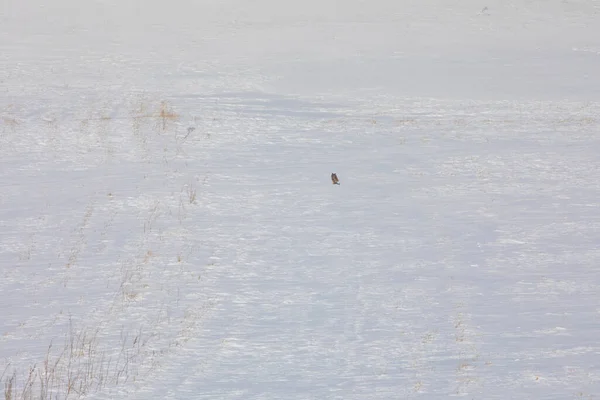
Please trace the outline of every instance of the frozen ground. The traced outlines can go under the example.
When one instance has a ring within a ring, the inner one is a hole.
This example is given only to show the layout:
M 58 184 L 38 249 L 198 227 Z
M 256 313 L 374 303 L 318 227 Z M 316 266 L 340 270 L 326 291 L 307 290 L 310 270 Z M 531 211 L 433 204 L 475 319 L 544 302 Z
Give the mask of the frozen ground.
M 262 1 L 94 2 L 4 0 L 0 10 L 0 371 L 6 398 L 175 399 L 439 399 L 455 396 L 478 399 L 597 399 L 600 395 L 600 155 L 600 5 L 593 1 L 418 1 L 307 1 L 293 3 Z M 330 172 L 339 174 L 341 186 L 331 185 Z

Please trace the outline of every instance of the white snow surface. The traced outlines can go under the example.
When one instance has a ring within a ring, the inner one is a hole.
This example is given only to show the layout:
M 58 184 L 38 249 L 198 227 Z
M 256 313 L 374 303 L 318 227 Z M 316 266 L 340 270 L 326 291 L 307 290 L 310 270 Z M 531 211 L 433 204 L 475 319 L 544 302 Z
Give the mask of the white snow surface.
M 451 1 L 439 0 L 309 0 L 290 2 L 272 0 L 76 1 L 3 0 L 0 5 L 0 385 L 16 399 L 443 399 L 454 396 L 476 399 L 598 399 L 600 392 L 600 3 L 592 0 Z M 341 186 L 330 184 L 332 171 L 340 178 Z

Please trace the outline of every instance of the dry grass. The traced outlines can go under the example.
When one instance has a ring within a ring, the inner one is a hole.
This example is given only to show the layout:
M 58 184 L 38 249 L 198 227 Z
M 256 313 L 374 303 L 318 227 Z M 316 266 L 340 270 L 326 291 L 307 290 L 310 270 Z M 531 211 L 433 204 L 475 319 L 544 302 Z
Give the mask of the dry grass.
M 155 120 L 157 128 L 164 133 L 168 129 L 171 123 L 179 120 L 179 114 L 175 112 L 171 105 L 166 101 L 161 101 L 155 112 L 151 111 L 153 107 L 148 105 L 146 101 L 140 100 L 138 105 L 134 109 L 131 114 L 134 121 L 134 125 L 139 128 L 141 121 L 146 119 Z
M 159 325 L 171 323 L 171 315 L 165 311 L 155 315 L 155 320 L 143 323 L 151 329 L 146 333 L 142 328 L 124 329 L 115 335 L 114 324 L 109 329 L 83 320 L 77 328 L 70 324 L 64 335 L 42 344 L 48 348 L 31 361 L 31 365 L 1 362 L 0 367 L 0 380 L 5 399 L 15 400 L 80 399 L 96 392 L 107 391 L 131 381 L 139 381 L 156 367 L 160 355 L 189 340 L 198 321 L 211 306 L 188 308 L 178 322 L 174 338 L 161 338 Z M 161 234 L 156 224 L 169 210 L 159 199 L 148 204 L 143 221 L 143 239 L 131 258 L 118 260 L 122 267 L 115 270 L 113 301 L 106 312 L 104 323 L 112 321 L 130 306 L 142 307 L 147 286 L 144 279 L 159 256 L 151 250 L 153 238 Z M 142 156 L 149 155 L 157 141 L 161 148 L 174 144 L 182 149 L 196 128 L 190 127 L 179 136 L 167 137 L 161 134 L 170 132 L 180 117 L 167 101 L 158 102 L 141 100 L 123 120 L 133 121 L 133 136 L 142 150 Z M 59 249 L 59 256 L 64 259 L 65 272 L 64 285 L 68 283 L 87 248 L 92 248 L 95 243 L 88 243 L 90 231 L 104 210 L 92 200 L 70 233 L 63 249 Z M 112 141 L 112 122 L 120 123 L 119 116 L 111 117 L 110 110 L 92 111 L 82 119 L 75 119 L 76 127 L 84 137 L 94 136 L 109 155 L 116 151 Z M 50 151 L 54 152 L 62 144 L 60 132 L 65 121 L 50 113 L 43 116 L 41 123 Z M 184 187 L 180 195 L 181 209 L 197 203 L 197 178 Z M 110 239 L 112 223 L 118 211 L 111 211 L 100 232 L 102 243 Z M 0 115 L 0 131 L 21 128 L 20 120 Z M 190 257 L 193 247 L 185 245 L 176 256 L 182 272 L 186 266 L 186 259 Z M 19 256 L 24 261 L 29 261 L 35 253 L 36 239 L 32 234 L 30 242 Z M 112 200 L 116 192 L 106 190 L 107 196 Z M 160 310 L 168 310 L 168 303 L 163 303 Z M 180 296 L 177 288 L 177 305 Z M 180 212 L 180 219 L 186 216 Z M 99 147 L 94 145 L 89 150 Z
M 2 119 L 3 125 L 9 129 L 14 131 L 17 127 L 19 125 L 19 121 L 16 119 L 12 117 L 3 117 Z
M 161 123 L 162 131 L 165 131 L 167 128 L 167 123 L 172 121 L 176 121 L 179 117 L 172 109 L 167 102 L 163 101 L 160 106 L 159 119 L 160 117 Z
M 196 203 L 197 189 L 192 185 L 187 185 L 186 188 L 187 198 L 189 202 L 189 204 L 194 204 Z
M 126 334 L 121 334 L 119 351 L 115 354 L 100 349 L 98 337 L 99 329 L 75 331 L 72 325 L 61 347 L 57 348 L 51 343 L 42 362 L 33 365 L 26 371 L 14 371 L 7 377 L 6 373 L 11 365 L 7 365 L 3 374 L 0 378 L 4 384 L 4 400 L 27 400 L 74 399 L 83 397 L 89 393 L 98 391 L 108 386 L 115 386 L 130 380 L 135 380 L 138 374 L 137 361 L 145 350 L 148 340 L 140 329 L 131 337 Z

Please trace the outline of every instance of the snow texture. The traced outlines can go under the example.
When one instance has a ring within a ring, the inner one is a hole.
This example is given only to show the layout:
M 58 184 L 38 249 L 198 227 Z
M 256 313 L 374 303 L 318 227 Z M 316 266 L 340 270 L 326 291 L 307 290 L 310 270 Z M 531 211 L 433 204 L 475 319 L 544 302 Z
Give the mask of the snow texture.
M 301 2 L 228 0 L 159 2 L 3 0 L 0 15 L 0 370 L 5 398 L 20 399 L 445 399 L 454 395 L 472 399 L 596 399 L 600 394 L 600 78 L 600 4 L 590 0 L 503 1 L 383 0 L 305 0 Z M 343 185 L 330 183 L 335 171 Z

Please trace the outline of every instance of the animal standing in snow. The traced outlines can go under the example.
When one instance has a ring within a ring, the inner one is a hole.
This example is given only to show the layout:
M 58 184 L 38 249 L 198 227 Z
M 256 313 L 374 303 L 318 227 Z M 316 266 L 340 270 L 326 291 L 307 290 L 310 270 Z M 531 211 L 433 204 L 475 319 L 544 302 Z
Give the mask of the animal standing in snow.
M 339 180 L 336 173 L 332 173 L 331 176 L 332 183 L 335 185 L 340 185 Z

